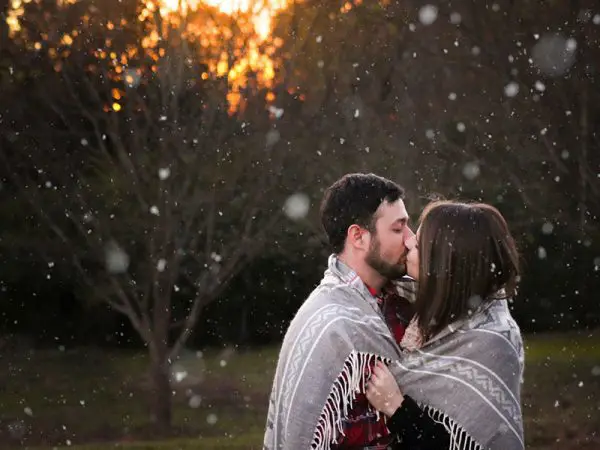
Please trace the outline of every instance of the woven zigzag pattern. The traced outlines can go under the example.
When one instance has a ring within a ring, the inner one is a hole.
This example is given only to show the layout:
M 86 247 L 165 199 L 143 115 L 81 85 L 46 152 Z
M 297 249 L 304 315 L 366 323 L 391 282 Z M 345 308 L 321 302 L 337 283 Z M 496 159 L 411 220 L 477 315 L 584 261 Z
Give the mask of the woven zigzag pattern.
M 473 382 L 473 384 L 477 385 L 487 392 L 491 398 L 495 399 L 499 406 L 511 416 L 515 421 L 520 415 L 520 410 L 511 397 L 506 394 L 506 390 L 496 382 L 493 378 L 486 374 L 480 372 L 477 368 L 464 364 L 456 364 L 450 367 L 450 372 L 451 372 Z
M 421 360 L 422 367 L 426 367 L 428 371 L 436 372 L 440 374 L 446 372 L 464 380 L 469 384 L 479 387 L 483 391 L 489 394 L 489 398 L 495 400 L 500 408 L 507 412 L 513 420 L 518 420 L 521 415 L 520 405 L 514 402 L 513 398 L 507 394 L 506 389 L 497 382 L 495 378 L 484 372 L 477 367 L 466 362 L 456 362 L 442 357 L 434 359 L 429 354 L 427 359 Z

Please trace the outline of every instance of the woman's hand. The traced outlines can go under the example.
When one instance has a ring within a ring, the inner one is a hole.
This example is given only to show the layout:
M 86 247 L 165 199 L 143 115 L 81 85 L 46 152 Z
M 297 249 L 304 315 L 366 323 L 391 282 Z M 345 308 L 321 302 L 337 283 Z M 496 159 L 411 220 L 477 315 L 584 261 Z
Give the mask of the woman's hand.
M 390 418 L 402 404 L 404 397 L 394 377 L 385 364 L 381 362 L 377 362 L 374 368 L 370 379 L 367 385 L 366 394 L 367 399 L 374 408 L 383 413 Z

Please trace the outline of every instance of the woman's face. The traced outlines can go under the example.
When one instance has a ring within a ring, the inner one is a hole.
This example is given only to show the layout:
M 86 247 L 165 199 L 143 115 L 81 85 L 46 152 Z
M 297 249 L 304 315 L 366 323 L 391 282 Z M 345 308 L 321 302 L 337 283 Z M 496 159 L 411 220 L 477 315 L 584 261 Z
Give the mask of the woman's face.
M 406 247 L 408 251 L 407 258 L 407 274 L 414 279 L 417 280 L 419 279 L 419 259 L 418 244 L 420 237 L 420 227 L 416 234 L 410 238 L 405 242 Z

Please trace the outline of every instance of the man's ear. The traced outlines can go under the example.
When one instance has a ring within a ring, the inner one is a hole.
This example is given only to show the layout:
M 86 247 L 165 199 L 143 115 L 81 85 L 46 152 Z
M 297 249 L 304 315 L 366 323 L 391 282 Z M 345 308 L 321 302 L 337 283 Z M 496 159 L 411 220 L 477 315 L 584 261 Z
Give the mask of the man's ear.
M 368 240 L 365 231 L 359 225 L 353 224 L 348 228 L 347 235 L 347 242 L 353 249 L 360 250 L 364 250 L 368 245 Z

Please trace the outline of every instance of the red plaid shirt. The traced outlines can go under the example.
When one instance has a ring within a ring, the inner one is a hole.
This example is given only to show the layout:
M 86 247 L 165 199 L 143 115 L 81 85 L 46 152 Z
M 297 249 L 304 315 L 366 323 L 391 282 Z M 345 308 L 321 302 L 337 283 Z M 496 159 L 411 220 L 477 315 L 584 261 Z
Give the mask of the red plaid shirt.
M 365 395 L 361 393 L 355 397 L 353 407 L 343 425 L 344 435 L 340 437 L 338 443 L 331 448 L 337 450 L 363 449 L 378 450 L 388 448 L 393 438 L 386 426 L 383 416 L 378 419 L 374 412 L 369 409 L 369 403 Z M 387 323 L 397 342 L 399 344 L 413 315 L 413 309 L 411 304 L 394 290 L 386 289 L 380 294 L 369 288 L 370 293 L 376 297 Z

